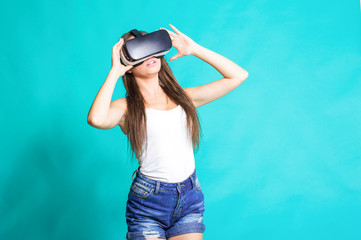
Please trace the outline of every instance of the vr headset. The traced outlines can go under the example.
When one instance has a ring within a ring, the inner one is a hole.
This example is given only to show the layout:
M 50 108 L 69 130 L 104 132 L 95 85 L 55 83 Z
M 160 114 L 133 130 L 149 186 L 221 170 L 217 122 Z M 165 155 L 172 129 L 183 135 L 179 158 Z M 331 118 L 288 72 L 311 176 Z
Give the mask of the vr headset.
M 171 38 L 166 30 L 159 30 L 143 35 L 135 29 L 134 29 L 129 32 L 136 37 L 126 41 L 123 46 L 120 53 L 120 59 L 123 65 L 132 65 L 135 67 L 142 64 L 146 60 L 152 57 L 160 58 L 170 51 L 172 44 Z

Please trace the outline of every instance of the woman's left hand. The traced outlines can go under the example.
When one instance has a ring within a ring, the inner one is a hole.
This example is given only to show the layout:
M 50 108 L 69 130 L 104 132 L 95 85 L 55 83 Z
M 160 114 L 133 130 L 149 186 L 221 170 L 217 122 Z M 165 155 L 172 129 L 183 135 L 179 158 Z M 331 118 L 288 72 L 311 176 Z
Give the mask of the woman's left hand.
M 169 62 L 173 61 L 174 60 L 183 56 L 186 56 L 194 53 L 194 50 L 197 48 L 198 44 L 196 43 L 190 38 L 181 32 L 176 28 L 173 25 L 169 24 L 170 26 L 176 33 L 175 33 L 164 28 L 160 28 L 166 30 L 169 34 L 172 41 L 172 45 L 178 50 L 177 54 L 170 58 Z

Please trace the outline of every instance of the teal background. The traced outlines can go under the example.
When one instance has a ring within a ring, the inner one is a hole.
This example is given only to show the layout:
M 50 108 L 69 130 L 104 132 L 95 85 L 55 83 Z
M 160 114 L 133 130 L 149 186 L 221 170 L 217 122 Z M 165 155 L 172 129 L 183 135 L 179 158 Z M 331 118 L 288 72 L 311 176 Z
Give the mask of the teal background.
M 106 131 L 93 128 L 87 124 L 87 114 L 96 95 L 110 70 L 112 47 L 124 33 L 134 28 L 151 32 L 163 27 L 170 29 L 169 22 L 201 45 L 230 59 L 249 72 L 248 79 L 227 95 L 198 109 L 203 131 L 200 148 L 195 156 L 198 175 L 205 195 L 204 239 L 361 239 L 361 38 L 360 1 L 283 1 L 279 0 L 219 1 L 99 1 L 28 1 L 4 2 L 0 10 L 1 26 L 1 82 L 0 95 L 1 105 L 0 124 L 1 128 L 0 203 L 0 239 L 60 239 L 126 239 L 125 205 L 131 181 L 131 175 L 138 165 L 129 159 L 127 140 L 118 127 Z M 169 63 L 182 87 L 198 86 L 217 80 L 222 77 L 212 66 L 194 56 L 186 56 Z M 126 95 L 120 78 L 113 94 L 113 100 Z M 174 48 L 165 56 L 168 60 L 178 52 Z

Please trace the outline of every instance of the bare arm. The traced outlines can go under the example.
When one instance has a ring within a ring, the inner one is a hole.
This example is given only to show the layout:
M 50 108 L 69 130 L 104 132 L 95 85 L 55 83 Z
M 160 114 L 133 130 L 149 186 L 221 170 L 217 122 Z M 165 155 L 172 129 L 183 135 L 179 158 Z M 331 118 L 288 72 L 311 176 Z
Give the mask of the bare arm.
M 123 76 L 125 72 L 129 70 L 132 66 L 131 65 L 125 66 L 120 63 L 120 50 L 124 41 L 121 39 L 113 46 L 112 63 L 112 67 L 105 81 L 100 89 L 97 94 L 89 111 L 87 120 L 88 124 L 96 128 L 105 129 L 109 129 L 114 127 L 118 125 L 124 113 L 124 99 L 118 99 L 111 102 L 112 94 L 113 96 L 114 89 L 119 77 Z
M 223 96 L 230 92 L 240 85 L 244 80 L 248 78 L 248 72 L 227 58 L 219 54 L 197 44 L 191 54 L 203 60 L 215 68 L 224 77 L 216 81 L 200 86 L 192 87 L 184 89 L 191 97 L 196 108 L 197 107 L 202 106 Z
M 170 58 L 169 62 L 170 62 L 180 57 L 189 55 L 191 54 L 203 60 L 215 68 L 218 72 L 222 74 L 223 78 L 213 82 L 200 86 L 192 87 L 184 89 L 191 98 L 195 107 L 198 107 L 215 100 L 227 94 L 241 84 L 248 76 L 248 72 L 227 58 L 204 47 L 195 42 L 189 37 L 170 24 L 169 24 L 176 33 L 175 33 L 164 28 L 163 29 L 167 30 L 172 40 L 172 45 L 179 51 L 176 55 Z
M 119 76 L 117 72 L 110 70 L 110 71 L 105 81 L 100 89 L 97 94 L 95 98 L 88 114 L 88 120 L 87 118 L 88 124 L 94 127 L 102 129 L 107 129 L 115 127 L 117 125 L 123 114 L 123 112 L 120 107 L 117 100 L 111 102 L 112 95 Z

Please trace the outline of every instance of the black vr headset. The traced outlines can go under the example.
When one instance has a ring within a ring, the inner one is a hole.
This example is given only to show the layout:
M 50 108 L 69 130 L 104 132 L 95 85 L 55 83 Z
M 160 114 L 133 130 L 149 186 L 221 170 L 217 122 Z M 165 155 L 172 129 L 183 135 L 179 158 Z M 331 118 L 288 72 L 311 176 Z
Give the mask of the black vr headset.
M 123 65 L 132 65 L 135 67 L 142 64 L 146 60 L 152 57 L 160 58 L 170 51 L 172 44 L 171 38 L 166 30 L 159 30 L 143 35 L 135 29 L 134 29 L 129 32 L 136 37 L 125 42 L 121 50 L 120 55 L 120 59 Z

